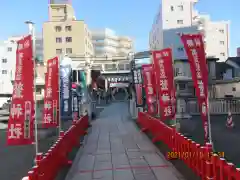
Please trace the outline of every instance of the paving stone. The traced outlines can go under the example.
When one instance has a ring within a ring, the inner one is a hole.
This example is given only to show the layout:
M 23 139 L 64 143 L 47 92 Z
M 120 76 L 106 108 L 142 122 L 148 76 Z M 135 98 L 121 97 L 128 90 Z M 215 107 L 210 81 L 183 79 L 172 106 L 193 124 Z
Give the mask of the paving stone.
M 114 180 L 135 180 L 135 179 L 131 170 L 117 170 L 113 172 L 114 174 Z
M 78 163 L 77 164 L 79 172 L 81 170 L 92 170 L 94 167 L 95 156 L 91 155 L 83 155 L 80 159 Z
M 105 170 L 112 169 L 112 163 L 110 162 L 97 162 L 96 164 L 95 162 L 94 169 L 98 170 L 102 170 L 107 169 Z
M 96 155 L 95 157 L 95 161 L 100 162 L 107 162 L 105 161 L 110 162 L 111 162 L 112 156 L 111 158 L 111 154 L 103 154 L 99 155 Z
M 93 172 L 93 179 L 105 179 L 103 180 L 107 179 L 105 180 L 110 179 L 112 180 L 113 178 L 113 172 L 110 170 L 107 170 L 103 171 L 97 171 Z
M 134 175 L 139 174 L 152 174 L 153 173 L 150 167 L 145 167 L 143 168 L 133 168 L 133 170 L 132 170 Z
M 129 159 L 143 159 L 144 158 L 143 153 L 139 151 L 135 152 L 129 151 L 131 152 L 127 152 L 127 155 Z
M 145 166 L 143 167 L 148 166 L 147 162 L 143 159 L 132 159 L 129 161 L 131 166 Z
M 167 179 L 171 180 L 169 179 L 174 180 L 179 180 L 179 179 L 175 174 L 173 170 L 168 168 L 154 168 L 152 169 L 154 173 L 158 180 L 159 178 L 159 180 L 162 179 L 167 180 Z
M 90 173 L 76 173 L 72 179 L 70 180 L 92 180 L 92 174 Z
M 138 130 L 132 121 L 127 120 L 128 118 L 128 107 L 123 103 L 115 103 L 105 108 L 102 112 L 97 120 L 92 122 L 92 127 L 86 140 L 86 144 L 81 152 L 80 158 L 76 159 L 77 163 L 72 168 L 71 176 L 67 180 L 184 180 L 180 174 L 171 165 L 148 138 L 147 136 Z
M 155 178 L 157 177 L 154 176 L 154 174 L 150 173 L 152 174 L 138 174 L 134 175 L 135 179 L 138 180 L 159 180 Z M 161 180 L 165 180 L 163 177 Z M 168 180 L 173 180 L 171 179 L 165 179 Z
M 147 163 L 151 166 L 157 166 L 166 165 L 166 163 L 167 163 L 165 159 L 160 158 L 158 154 L 154 153 L 147 153 L 143 155 L 145 156 L 144 157 Z

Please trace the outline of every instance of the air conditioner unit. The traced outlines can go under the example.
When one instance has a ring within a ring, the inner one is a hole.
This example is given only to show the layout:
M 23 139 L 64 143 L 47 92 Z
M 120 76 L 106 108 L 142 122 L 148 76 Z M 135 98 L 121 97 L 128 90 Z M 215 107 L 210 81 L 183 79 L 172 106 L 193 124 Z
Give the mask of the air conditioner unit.
M 183 76 L 185 74 L 182 72 L 178 72 L 177 75 L 179 76 Z

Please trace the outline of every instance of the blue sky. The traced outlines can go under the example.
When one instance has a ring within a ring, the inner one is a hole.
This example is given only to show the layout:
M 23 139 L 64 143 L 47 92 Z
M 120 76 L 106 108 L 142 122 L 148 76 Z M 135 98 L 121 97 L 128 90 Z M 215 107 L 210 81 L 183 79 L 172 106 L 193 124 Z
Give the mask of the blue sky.
M 115 30 L 119 34 L 134 37 L 136 50 L 146 50 L 148 47 L 148 36 L 154 17 L 157 12 L 161 0 L 122 0 L 118 1 L 114 0 L 72 0 L 77 19 L 85 20 L 88 25 L 92 28 L 102 28 L 107 27 Z M 1 0 L 0 23 L 1 21 L 0 34 L 0 40 L 5 40 L 8 36 L 21 34 L 27 32 L 27 28 L 23 21 L 30 20 L 35 21 L 38 32 L 41 32 L 42 27 L 42 23 L 48 19 L 48 7 L 47 9 L 48 0 Z M 240 46 L 240 27 L 239 14 L 240 0 L 221 1 L 217 0 L 200 0 L 196 7 L 199 12 L 207 13 L 211 15 L 211 20 L 230 20 L 230 49 L 231 55 L 236 55 L 236 47 Z

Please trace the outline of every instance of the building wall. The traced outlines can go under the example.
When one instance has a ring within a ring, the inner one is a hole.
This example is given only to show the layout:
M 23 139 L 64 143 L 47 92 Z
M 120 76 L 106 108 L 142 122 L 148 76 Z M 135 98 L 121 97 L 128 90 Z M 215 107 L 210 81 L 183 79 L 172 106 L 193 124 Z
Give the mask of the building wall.
M 45 62 L 49 59 L 54 57 L 58 55 L 64 54 L 87 55 L 93 55 L 93 46 L 91 40 L 91 35 L 84 21 L 68 21 L 64 22 L 48 22 L 44 23 L 43 28 L 43 34 L 44 42 L 43 40 L 44 48 L 44 60 Z M 71 27 L 71 31 L 66 32 L 65 29 L 67 26 Z M 62 30 L 60 32 L 56 32 L 56 27 L 61 27 Z M 73 42 L 66 42 L 66 38 L 71 38 Z M 61 42 L 57 41 L 61 39 Z
M 168 47 L 172 48 L 173 55 L 174 59 L 187 59 L 187 56 L 184 49 L 183 43 L 182 43 L 180 38 L 178 34 L 179 33 L 194 33 L 196 32 L 198 28 L 196 26 L 192 26 L 190 27 L 186 27 L 173 29 L 163 30 L 163 48 L 168 48 Z
M 154 22 L 152 26 L 152 29 L 149 34 L 149 45 L 151 50 L 159 50 L 163 48 L 163 35 L 162 18 L 162 11 L 158 11 L 156 16 L 155 17 Z M 163 8 L 162 7 L 162 6 L 160 3 L 159 9 Z
M 238 47 L 237 50 L 237 56 L 240 57 L 240 47 Z
M 12 94 L 13 88 L 12 83 L 11 81 L 15 78 L 16 62 L 16 55 L 17 45 L 17 41 L 23 37 L 24 36 L 14 36 L 9 38 L 7 38 L 9 39 L 1 43 L 0 48 L 0 94 Z M 35 49 L 36 55 L 37 57 L 41 58 L 43 55 L 42 48 L 43 50 L 42 43 L 42 37 L 40 36 L 36 36 L 36 51 Z
M 180 28 L 187 27 L 192 25 L 193 13 L 194 0 L 177 0 L 179 1 L 173 0 L 163 0 L 162 3 L 162 8 L 159 10 L 162 11 L 162 25 L 163 29 L 167 29 Z
M 240 97 L 240 82 L 225 82 L 227 83 L 223 83 L 215 85 L 216 93 L 216 97 L 219 98 L 223 98 L 227 95 L 232 95 L 234 97 Z
M 204 35 L 205 48 L 207 56 L 215 57 L 219 58 L 220 61 L 225 61 L 229 56 L 229 30 L 229 22 L 226 21 L 212 22 L 209 15 L 199 15 L 197 19 L 195 19 L 195 25 L 199 27 L 199 32 L 203 33 Z
M 177 58 L 174 62 L 174 68 L 175 76 L 182 76 L 188 78 L 192 78 L 190 67 L 190 65 L 188 61 L 186 60 L 177 60 Z M 214 80 L 215 78 L 216 80 L 216 62 L 213 60 L 209 60 L 208 62 L 209 78 Z
M 49 4 L 48 9 L 49 7 L 49 21 L 66 21 L 67 19 L 76 20 L 75 16 L 73 15 L 75 14 L 74 11 L 73 6 L 72 8 L 71 4 L 63 3 L 57 3 L 53 4 Z
M 49 21 L 43 24 L 44 54 L 44 62 L 46 63 L 47 60 L 54 57 L 66 54 L 73 55 L 92 56 L 94 53 L 91 36 L 91 33 L 88 28 L 84 21 L 80 21 L 76 20 L 73 7 L 69 4 L 63 4 L 49 4 Z
M 180 76 L 191 77 L 190 65 L 189 65 L 188 61 L 175 61 L 174 64 L 174 68 L 175 76 Z
M 109 29 L 105 28 L 107 29 L 97 30 L 92 30 L 92 40 L 94 48 L 95 54 L 96 55 L 105 55 L 114 56 L 119 55 L 121 56 L 128 55 L 129 52 L 133 52 L 133 40 L 130 38 L 126 36 L 118 36 L 113 30 Z
M 177 33 L 202 33 L 204 36 L 205 47 L 206 51 L 206 55 L 209 57 L 214 57 L 218 58 L 222 61 L 224 61 L 228 58 L 229 54 L 229 21 L 220 21 L 216 22 L 212 22 L 209 15 L 203 15 L 199 14 L 197 10 L 194 9 L 194 5 L 198 2 L 191 0 L 181 0 L 177 1 L 173 0 L 162 0 L 162 5 L 160 6 L 159 11 L 155 18 L 150 32 L 149 39 L 149 44 L 151 49 L 161 49 L 161 46 L 155 46 L 160 43 L 163 38 L 163 43 L 162 48 L 172 47 L 174 52 L 174 58 L 177 59 L 186 58 L 182 45 L 178 36 L 177 38 Z M 162 21 L 162 23 L 159 22 Z

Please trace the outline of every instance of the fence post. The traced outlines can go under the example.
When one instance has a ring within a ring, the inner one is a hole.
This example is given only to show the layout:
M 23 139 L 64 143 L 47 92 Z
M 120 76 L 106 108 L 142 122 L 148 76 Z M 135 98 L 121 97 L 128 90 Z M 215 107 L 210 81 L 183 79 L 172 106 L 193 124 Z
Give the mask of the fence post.
M 213 172 L 213 167 L 212 158 L 210 158 L 210 159 L 206 161 L 206 172 L 205 177 L 203 176 L 206 180 L 210 180 L 214 179 Z
M 224 158 L 220 158 L 219 165 L 220 169 L 219 174 L 220 172 L 220 178 L 219 176 L 220 180 L 225 180 L 223 179 L 227 176 L 225 176 L 226 174 L 225 170 L 226 162 Z
M 36 157 L 35 158 L 35 163 L 38 167 L 39 166 L 39 162 L 43 159 L 43 153 L 37 153 Z
M 232 163 L 227 163 L 226 167 L 226 171 L 227 177 L 228 179 L 232 179 L 235 175 L 233 174 L 235 174 L 234 169 L 234 164 Z
M 236 178 L 237 180 L 240 179 L 240 168 L 237 168 L 236 171 Z

